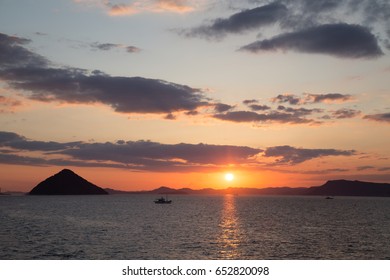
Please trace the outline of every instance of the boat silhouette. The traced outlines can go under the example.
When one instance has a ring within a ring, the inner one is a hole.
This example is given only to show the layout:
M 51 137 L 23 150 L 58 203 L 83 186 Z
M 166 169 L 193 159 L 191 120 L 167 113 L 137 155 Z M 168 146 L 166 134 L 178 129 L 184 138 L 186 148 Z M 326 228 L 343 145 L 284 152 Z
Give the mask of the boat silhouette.
M 168 200 L 167 198 L 162 197 L 157 199 L 156 200 L 155 198 L 154 203 L 159 204 L 171 204 L 172 200 Z

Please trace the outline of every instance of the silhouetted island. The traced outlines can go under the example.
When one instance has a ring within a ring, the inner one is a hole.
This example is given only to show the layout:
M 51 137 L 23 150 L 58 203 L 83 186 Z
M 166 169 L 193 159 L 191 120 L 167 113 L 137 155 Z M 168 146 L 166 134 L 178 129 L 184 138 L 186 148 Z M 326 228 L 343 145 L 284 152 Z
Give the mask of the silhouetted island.
M 118 191 L 111 189 L 105 189 L 111 194 L 175 194 L 180 195 L 217 195 L 230 194 L 249 195 L 309 195 L 332 196 L 365 196 L 386 197 L 390 197 L 390 183 L 377 183 L 357 181 L 341 180 L 331 180 L 320 186 L 292 188 L 293 187 L 251 188 L 238 188 L 216 189 L 209 188 L 199 189 L 193 189 L 187 188 L 175 189 L 164 186 L 153 190 L 145 191 Z
M 46 179 L 40 183 L 30 191 L 29 195 L 97 195 L 108 194 L 105 190 L 93 184 L 76 174 L 72 171 L 68 169 L 64 169 L 56 174 Z
M 321 186 L 308 188 L 306 192 L 307 195 L 315 195 L 338 196 L 367 196 L 386 197 L 390 197 L 390 184 L 386 183 L 377 183 L 357 181 L 341 180 L 333 180 L 327 182 Z

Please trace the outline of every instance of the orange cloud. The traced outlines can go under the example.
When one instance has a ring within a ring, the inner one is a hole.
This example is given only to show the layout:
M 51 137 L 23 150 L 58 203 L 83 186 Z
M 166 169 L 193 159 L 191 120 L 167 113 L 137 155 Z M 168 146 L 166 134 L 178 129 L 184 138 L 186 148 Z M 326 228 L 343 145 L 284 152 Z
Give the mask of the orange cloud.
M 0 95 L 0 113 L 13 113 L 17 107 L 19 107 L 23 105 L 21 101 L 17 99 L 6 96 Z
M 144 12 L 165 12 L 184 13 L 193 11 L 194 7 L 187 3 L 190 1 L 184 0 L 160 0 L 138 1 L 126 1 L 121 3 L 117 3 L 111 0 L 74 0 L 75 3 L 91 6 L 99 7 L 107 11 L 107 14 L 111 16 L 128 16 Z
M 194 10 L 194 8 L 185 3 L 189 1 L 181 0 L 158 0 L 156 4 L 157 10 L 164 11 L 168 11 L 172 12 L 183 13 L 190 12 Z
M 119 4 L 117 5 L 113 5 L 108 7 L 109 9 L 108 14 L 111 16 L 121 16 L 132 15 L 138 13 L 139 11 L 136 7 L 132 5 Z

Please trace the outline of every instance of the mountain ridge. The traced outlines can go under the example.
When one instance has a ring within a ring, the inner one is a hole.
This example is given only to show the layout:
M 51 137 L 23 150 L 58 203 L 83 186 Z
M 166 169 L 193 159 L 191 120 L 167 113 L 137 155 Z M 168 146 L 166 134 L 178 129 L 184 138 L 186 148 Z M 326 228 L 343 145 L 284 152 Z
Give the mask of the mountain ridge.
M 365 196 L 390 197 L 390 183 L 385 183 L 363 182 L 365 181 L 338 179 L 340 180 L 330 180 L 320 186 L 304 187 L 299 187 L 295 188 L 289 187 L 250 188 L 244 188 L 232 187 L 224 189 L 220 189 L 206 188 L 197 190 L 189 188 L 183 188 L 177 189 L 164 186 L 152 190 L 140 191 L 117 191 L 123 194 L 169 194 L 192 195 L 207 195 L 230 194 L 253 195 L 310 195 L 333 196 Z M 113 194 L 112 189 L 105 189 L 108 193 Z

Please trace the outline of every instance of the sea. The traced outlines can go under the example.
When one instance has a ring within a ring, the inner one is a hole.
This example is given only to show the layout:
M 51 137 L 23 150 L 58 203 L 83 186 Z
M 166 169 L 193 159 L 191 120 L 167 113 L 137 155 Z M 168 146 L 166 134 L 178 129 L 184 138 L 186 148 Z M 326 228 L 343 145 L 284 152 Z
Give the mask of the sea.
M 179 259 L 214 260 L 233 259 L 242 260 L 251 259 L 287 260 L 313 259 L 334 260 L 353 259 L 390 259 L 390 198 L 366 197 L 336 197 L 330 200 L 320 196 L 251 196 L 229 195 L 207 196 L 171 195 L 172 204 L 155 204 L 153 195 L 52 196 L 24 196 L 0 196 L 0 260 L 61 259 L 119 260 L 130 259 L 142 260 L 146 259 L 161 260 Z

